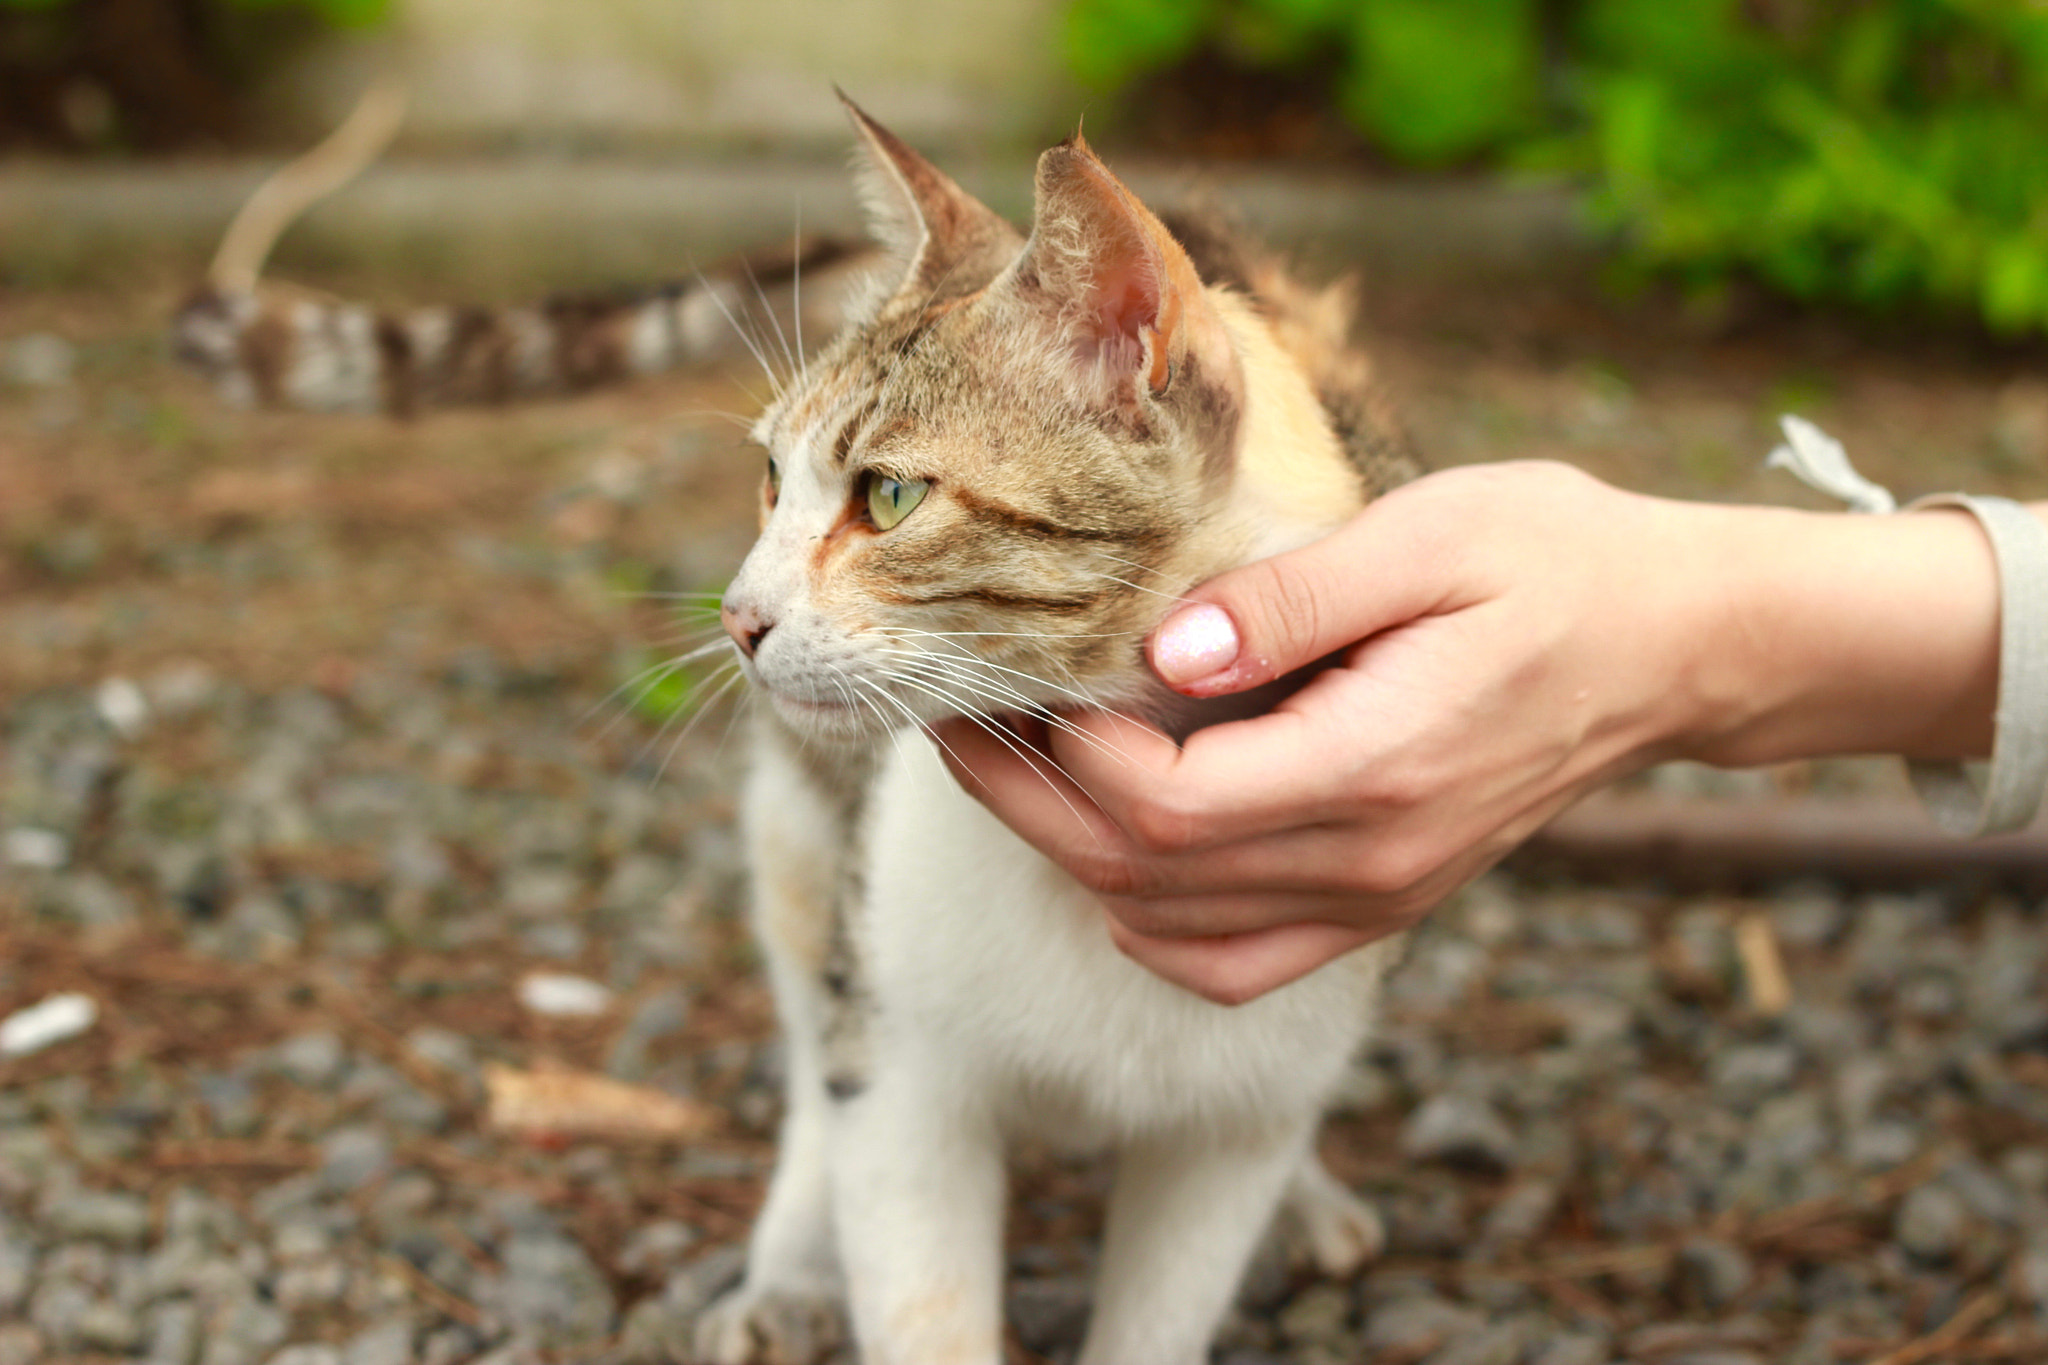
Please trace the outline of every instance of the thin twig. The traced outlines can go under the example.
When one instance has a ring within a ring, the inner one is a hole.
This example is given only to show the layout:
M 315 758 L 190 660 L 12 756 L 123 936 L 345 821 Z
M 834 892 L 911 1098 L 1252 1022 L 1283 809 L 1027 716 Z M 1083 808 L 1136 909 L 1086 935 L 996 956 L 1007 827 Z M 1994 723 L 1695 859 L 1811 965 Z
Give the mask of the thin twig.
M 1749 911 L 1739 918 L 1734 929 L 1734 938 L 1751 1006 L 1756 1014 L 1767 1019 L 1782 1016 L 1792 1003 L 1792 989 L 1774 928 L 1768 916 L 1760 911 Z
M 1969 1300 L 1938 1329 L 1870 1362 L 1870 1365 L 1918 1365 L 1922 1362 L 1954 1359 L 1953 1349 L 1979 1325 L 1997 1315 L 2004 1306 L 2004 1295 L 1995 1287 L 1980 1292 Z
M 441 1284 L 402 1256 L 388 1253 L 378 1256 L 378 1262 L 405 1282 L 411 1291 L 430 1306 L 467 1326 L 474 1327 L 481 1322 L 482 1314 L 476 1306 Z

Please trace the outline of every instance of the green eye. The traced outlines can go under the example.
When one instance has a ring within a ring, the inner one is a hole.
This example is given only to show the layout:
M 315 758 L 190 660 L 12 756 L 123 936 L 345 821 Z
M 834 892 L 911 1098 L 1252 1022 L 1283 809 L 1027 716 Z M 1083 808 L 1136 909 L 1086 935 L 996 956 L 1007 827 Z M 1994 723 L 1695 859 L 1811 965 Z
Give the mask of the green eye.
M 931 485 L 925 480 L 900 480 L 878 475 L 870 480 L 867 501 L 869 515 L 877 528 L 886 531 L 901 522 L 922 500 Z
M 767 462 L 767 479 L 771 497 L 779 496 L 780 482 L 780 470 L 775 460 L 771 456 Z

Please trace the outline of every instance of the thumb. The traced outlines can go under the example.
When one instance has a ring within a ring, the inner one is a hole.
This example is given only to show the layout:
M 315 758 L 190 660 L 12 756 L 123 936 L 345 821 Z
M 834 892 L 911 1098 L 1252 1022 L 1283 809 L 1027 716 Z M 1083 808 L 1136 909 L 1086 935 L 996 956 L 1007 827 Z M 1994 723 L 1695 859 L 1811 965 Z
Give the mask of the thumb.
M 1153 669 L 1163 681 L 1188 696 L 1218 696 L 1259 686 L 1369 636 L 1435 610 L 1451 590 L 1445 575 L 1444 539 L 1431 529 L 1435 519 L 1408 514 L 1417 505 L 1397 494 L 1373 504 L 1335 532 L 1304 547 L 1226 572 L 1197 588 L 1151 634 L 1148 652 Z

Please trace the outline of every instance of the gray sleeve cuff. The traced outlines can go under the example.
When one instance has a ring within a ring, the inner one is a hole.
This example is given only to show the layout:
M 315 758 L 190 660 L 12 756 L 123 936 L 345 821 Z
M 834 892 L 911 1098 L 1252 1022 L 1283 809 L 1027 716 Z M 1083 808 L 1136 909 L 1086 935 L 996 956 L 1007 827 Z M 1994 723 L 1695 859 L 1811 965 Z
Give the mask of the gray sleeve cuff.
M 2000 657 L 1994 747 L 1987 775 L 1977 776 L 1984 766 L 1947 762 L 1909 761 L 1909 778 L 1934 819 L 1946 829 L 1968 838 L 2020 829 L 2032 820 L 2048 787 L 2048 528 L 2018 503 L 2005 498 L 1944 494 L 1918 500 L 1910 509 L 1955 507 L 1974 515 L 1992 545 L 2000 579 Z

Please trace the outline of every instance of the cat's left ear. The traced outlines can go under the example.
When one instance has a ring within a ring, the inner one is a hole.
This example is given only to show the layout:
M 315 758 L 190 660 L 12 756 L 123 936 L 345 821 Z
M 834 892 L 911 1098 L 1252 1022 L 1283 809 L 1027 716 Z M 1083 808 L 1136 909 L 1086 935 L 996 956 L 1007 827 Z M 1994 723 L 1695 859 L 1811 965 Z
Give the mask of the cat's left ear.
M 1140 385 L 1155 398 L 1164 396 L 1190 358 L 1210 360 L 1216 374 L 1227 361 L 1228 344 L 1208 307 L 1194 263 L 1172 235 L 1077 135 L 1042 154 L 1037 166 L 1034 232 L 1016 266 L 1016 287 L 1041 299 L 1075 348 L 1083 370 L 1114 395 L 1135 395 Z
M 1009 264 L 1023 244 L 1015 229 L 838 91 L 860 137 L 860 188 L 873 233 L 881 245 L 904 263 L 904 276 L 894 292 L 898 297 L 914 293 L 921 304 L 979 289 Z

